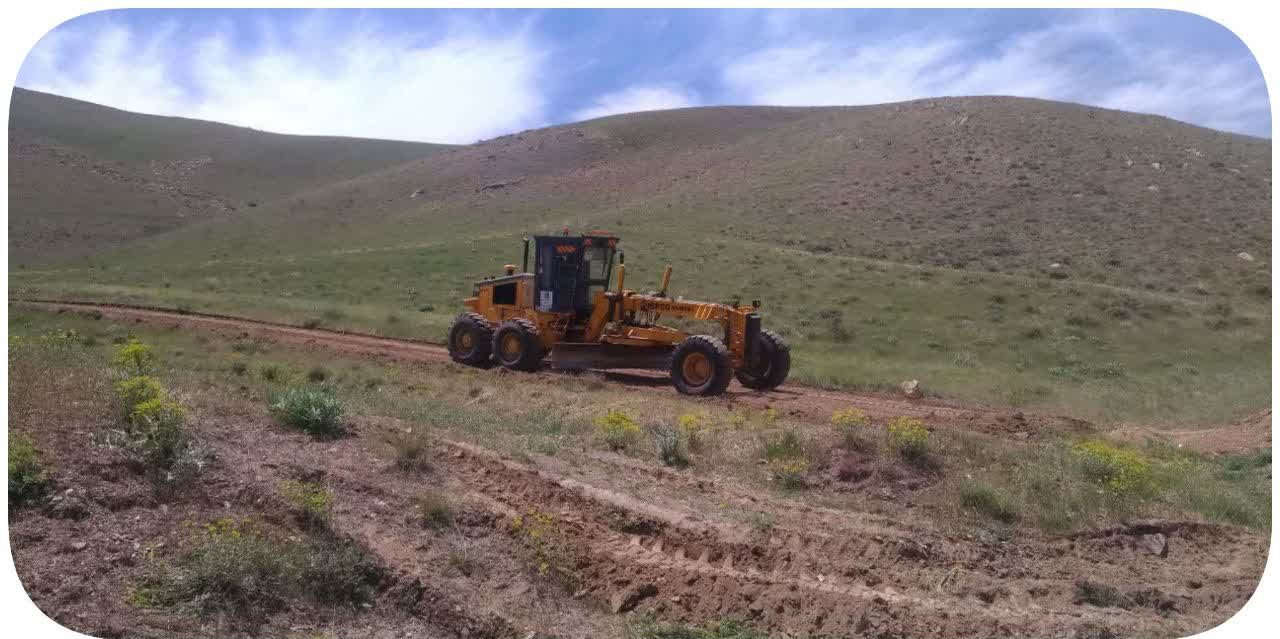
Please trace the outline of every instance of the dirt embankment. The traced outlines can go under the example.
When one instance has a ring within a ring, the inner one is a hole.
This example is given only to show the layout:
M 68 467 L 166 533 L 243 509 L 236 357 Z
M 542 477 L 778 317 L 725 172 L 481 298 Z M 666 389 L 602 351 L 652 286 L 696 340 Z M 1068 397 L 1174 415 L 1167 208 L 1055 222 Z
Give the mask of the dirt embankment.
M 426 475 L 397 471 L 382 448 L 384 434 L 408 425 L 386 418 L 358 418 L 352 437 L 324 442 L 272 425 L 260 406 L 207 397 L 195 408 L 200 436 L 218 455 L 197 493 L 159 505 L 127 465 L 100 457 L 84 443 L 92 424 L 43 442 L 60 462 L 62 500 L 14 519 L 12 538 L 20 574 L 36 601 L 62 623 L 103 636 L 126 636 L 140 628 L 199 637 L 206 633 L 194 620 L 162 611 L 137 611 L 127 604 L 128 585 L 149 552 L 171 558 L 182 545 L 183 523 L 247 515 L 289 527 L 289 515 L 274 496 L 282 480 L 303 478 L 325 484 L 335 497 L 334 528 L 370 547 L 386 570 L 372 613 L 291 609 L 269 620 L 266 631 L 360 630 L 370 637 L 402 636 L 407 629 L 457 637 L 617 637 L 621 613 L 634 610 L 692 623 L 727 617 L 747 620 L 761 628 L 798 635 L 983 637 L 1178 636 L 1213 627 L 1241 608 L 1255 589 L 1267 548 L 1265 535 L 1231 527 L 1173 522 L 1144 522 L 1060 538 L 1024 531 L 1011 540 L 903 523 L 892 517 L 802 505 L 709 478 L 652 467 L 605 452 L 591 457 L 591 468 L 567 468 L 562 460 L 539 457 L 520 463 L 474 445 L 438 440 Z M 448 532 L 426 531 L 415 514 L 416 499 L 426 490 L 443 491 L 456 507 L 457 526 Z M 717 503 L 775 513 L 769 526 L 748 526 L 696 503 Z M 1117 588 L 1117 606 L 1101 607 L 1079 601 L 1083 579 Z M 639 498 L 627 486 L 645 486 L 665 496 L 658 499 Z

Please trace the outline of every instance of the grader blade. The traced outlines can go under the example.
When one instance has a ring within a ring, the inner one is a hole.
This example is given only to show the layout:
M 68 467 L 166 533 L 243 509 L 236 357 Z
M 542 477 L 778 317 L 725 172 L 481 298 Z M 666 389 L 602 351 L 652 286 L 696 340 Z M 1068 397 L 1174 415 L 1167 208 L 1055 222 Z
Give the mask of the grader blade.
M 562 343 L 555 344 L 551 351 L 550 359 L 552 368 L 559 370 L 617 369 L 653 369 L 664 370 L 669 369 L 672 349 L 663 347 L 652 347 L 642 348 L 596 343 Z

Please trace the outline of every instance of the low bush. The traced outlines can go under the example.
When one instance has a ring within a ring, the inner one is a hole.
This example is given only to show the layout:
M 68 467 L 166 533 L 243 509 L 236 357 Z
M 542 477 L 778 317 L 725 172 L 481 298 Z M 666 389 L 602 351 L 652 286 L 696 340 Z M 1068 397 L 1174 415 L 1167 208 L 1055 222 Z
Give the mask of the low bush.
M 262 620 L 267 614 L 284 608 L 290 599 L 303 598 L 326 604 L 359 605 L 370 601 L 382 572 L 366 550 L 352 543 L 329 538 L 318 540 L 287 542 L 274 539 L 247 522 L 223 519 L 208 525 L 185 554 L 173 564 L 151 559 L 142 579 L 133 590 L 130 600 L 141 606 L 187 609 L 200 614 L 225 614 L 237 620 Z
M 686 451 L 681 429 L 665 424 L 659 424 L 652 429 L 652 434 L 658 455 L 664 465 L 676 467 L 683 467 L 689 465 L 689 460 Z
M 416 507 L 420 523 L 426 528 L 438 530 L 452 525 L 454 520 L 452 509 L 446 496 L 438 492 L 428 491 L 419 495 L 416 501 Z
M 691 413 L 686 413 L 678 416 L 677 425 L 691 452 L 699 453 L 704 449 L 706 442 L 706 433 L 709 429 L 706 418 L 703 414 Z
M 805 477 L 811 466 L 807 459 L 797 457 L 772 459 L 768 461 L 767 467 L 773 479 L 783 487 L 789 489 L 797 489 L 805 486 Z
M 805 443 L 796 431 L 791 429 L 787 429 L 772 436 L 765 436 L 762 445 L 762 456 L 767 462 L 781 459 L 808 458 Z
M 311 483 L 292 480 L 287 480 L 281 484 L 280 489 L 281 493 L 294 509 L 299 521 L 308 528 L 322 530 L 328 528 L 331 516 L 333 503 L 333 494 L 323 486 Z
M 641 437 L 642 431 L 637 422 L 628 414 L 619 410 L 612 410 L 599 418 L 595 422 L 597 436 L 612 450 L 617 451 L 629 448 Z
M 831 417 L 831 423 L 845 446 L 852 449 L 861 447 L 860 444 L 870 424 L 870 420 L 864 411 L 853 407 L 834 411 Z
M 10 432 L 8 438 L 8 491 L 10 508 L 38 502 L 48 494 L 52 487 L 52 482 L 42 463 L 40 456 L 31 439 L 21 434 Z
M 145 463 L 160 469 L 171 469 L 187 448 L 187 440 L 184 430 L 186 410 L 177 402 L 161 398 L 154 398 L 138 404 L 130 415 L 130 427 L 129 432 L 132 450 Z
M 693 626 L 677 623 L 660 623 L 648 615 L 637 615 L 626 620 L 623 632 L 623 639 L 769 639 L 768 635 L 753 629 L 737 621 L 726 620 L 702 626 Z
M 317 383 L 325 381 L 330 375 L 329 371 L 323 367 L 312 367 L 307 373 L 307 378 L 310 382 Z
M 1152 469 L 1149 460 L 1136 451 L 1119 447 L 1100 440 L 1089 440 L 1077 444 L 1072 448 L 1083 474 L 1089 479 L 1105 487 L 1114 494 L 1125 495 L 1148 490 L 1152 483 Z
M 1087 603 L 1100 607 L 1117 607 L 1126 608 L 1130 607 L 1130 603 L 1126 597 L 1120 593 L 1118 589 L 1112 586 L 1085 579 L 1076 583 L 1076 602 L 1081 603 Z
M 135 409 L 142 403 L 165 398 L 167 394 L 162 384 L 153 377 L 145 375 L 138 375 L 127 378 L 116 383 L 115 390 L 122 416 L 127 421 L 131 420 Z
M 1002 492 L 989 484 L 974 482 L 968 482 L 960 487 L 960 501 L 963 508 L 1003 523 L 1012 523 L 1018 520 L 1018 514 L 1010 499 Z
M 276 364 L 264 364 L 259 369 L 259 374 L 265 381 L 272 382 L 276 382 L 283 381 L 286 376 L 286 371 L 280 366 Z
M 918 462 L 922 461 L 928 456 L 928 449 L 929 433 L 920 419 L 905 417 L 898 417 L 891 421 L 887 427 L 888 442 L 891 449 L 909 461 Z
M 427 430 L 424 426 L 402 430 L 397 429 L 386 434 L 384 438 L 394 457 L 395 466 L 401 470 L 413 472 L 426 472 L 430 470 L 431 441 Z
M 135 339 L 130 339 L 117 350 L 116 357 L 116 363 L 132 375 L 139 376 L 148 375 L 153 368 L 155 359 L 151 347 Z
M 288 388 L 279 394 L 269 406 L 270 413 L 278 422 L 316 436 L 329 437 L 337 436 L 344 432 L 342 420 L 344 409 L 343 404 L 330 389 L 323 387 L 310 387 L 296 386 Z

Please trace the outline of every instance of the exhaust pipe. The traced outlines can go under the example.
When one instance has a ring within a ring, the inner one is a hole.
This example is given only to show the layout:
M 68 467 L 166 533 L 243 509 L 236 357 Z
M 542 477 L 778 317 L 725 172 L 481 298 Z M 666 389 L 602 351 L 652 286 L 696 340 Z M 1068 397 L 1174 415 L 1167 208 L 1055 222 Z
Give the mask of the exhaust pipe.
M 523 250 L 522 273 L 528 273 L 529 248 L 530 240 L 528 236 L 524 236 L 523 241 Z

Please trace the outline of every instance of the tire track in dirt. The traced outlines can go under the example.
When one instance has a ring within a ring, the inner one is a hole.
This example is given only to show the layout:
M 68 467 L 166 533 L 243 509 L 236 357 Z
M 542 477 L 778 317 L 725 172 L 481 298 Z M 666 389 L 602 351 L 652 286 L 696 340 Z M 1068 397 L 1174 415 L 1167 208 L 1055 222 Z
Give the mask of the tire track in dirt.
M 1261 569 L 1218 570 L 1243 556 L 1265 557 L 1265 541 L 1246 531 L 1200 524 L 1150 524 L 1175 539 L 1178 562 L 1147 556 L 1137 543 L 1145 528 L 1124 528 L 1066 539 L 1027 534 L 1016 542 L 981 542 L 922 528 L 898 526 L 887 519 L 808 508 L 790 509 L 803 515 L 755 539 L 750 534 L 501 457 L 473 445 L 446 442 L 448 471 L 488 501 L 495 513 L 508 518 L 546 516 L 539 542 L 557 546 L 582 596 L 595 598 L 618 610 L 637 608 L 689 622 L 732 615 L 774 630 L 797 633 L 962 636 L 1072 636 L 1100 627 L 1125 635 L 1173 636 L 1208 628 L 1227 618 L 1252 595 Z M 1076 582 L 1083 577 L 1123 587 L 1122 591 L 1146 597 L 1147 607 L 1099 608 L 1076 603 Z
M 834 410 L 854 406 L 879 419 L 909 416 L 986 433 L 1027 435 L 1047 431 L 1089 431 L 1093 427 L 1085 421 L 1070 418 L 1014 413 L 934 399 L 906 399 L 883 393 L 833 391 L 793 384 L 762 392 L 747 389 L 734 381 L 726 394 L 713 398 L 689 398 L 690 401 L 740 405 L 761 409 L 769 407 L 813 421 L 826 422 Z M 9 302 L 20 307 L 46 311 L 90 313 L 117 320 L 264 337 L 359 356 L 378 356 L 405 360 L 443 362 L 451 360 L 443 344 L 329 329 L 310 328 L 220 314 L 184 312 L 151 306 L 49 299 L 13 299 Z M 606 379 L 641 392 L 676 394 L 665 375 L 654 371 L 612 371 L 605 374 Z M 536 375 L 555 375 L 549 368 Z

